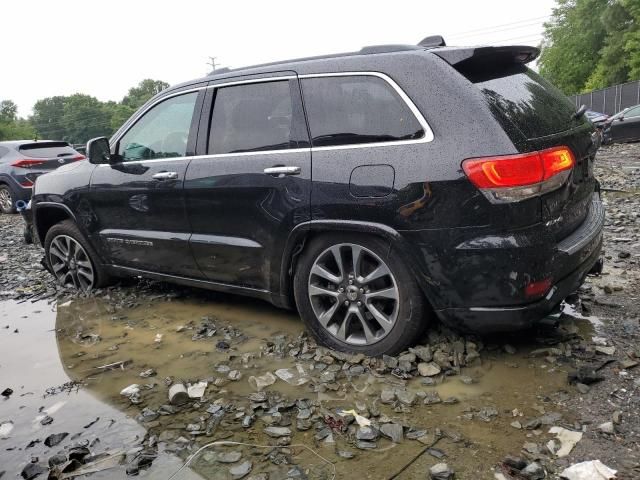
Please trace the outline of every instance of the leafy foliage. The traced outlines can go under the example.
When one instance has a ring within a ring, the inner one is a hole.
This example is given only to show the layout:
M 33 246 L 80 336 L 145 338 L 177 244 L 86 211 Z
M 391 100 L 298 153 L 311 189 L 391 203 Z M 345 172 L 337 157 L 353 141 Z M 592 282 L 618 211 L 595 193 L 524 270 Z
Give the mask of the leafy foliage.
M 551 21 L 546 23 L 540 63 L 540 73 L 568 94 L 572 94 L 591 90 L 640 78 L 640 2 L 636 0 L 558 0 L 557 8 L 554 8 Z
M 130 89 L 121 102 L 103 102 L 94 97 L 79 93 L 68 96 L 54 96 L 38 100 L 33 107 L 33 114 L 28 120 L 17 118 L 17 107 L 13 101 L 7 100 L 0 102 L 0 140 L 20 139 L 37 138 L 43 139 L 62 140 L 72 143 L 83 143 L 92 138 L 99 136 L 110 136 L 141 106 L 152 97 L 169 86 L 165 81 L 146 79 Z
M 123 99 L 121 104 L 130 107 L 131 109 L 136 110 L 144 104 L 148 100 L 165 89 L 169 87 L 168 83 L 162 81 L 149 79 L 145 79 L 139 83 L 139 85 L 130 89 L 128 93 Z
M 22 119 L 18 119 L 17 114 L 17 106 L 12 100 L 4 100 L 0 102 L 0 140 L 27 139 L 32 138 L 36 133 L 28 121 Z

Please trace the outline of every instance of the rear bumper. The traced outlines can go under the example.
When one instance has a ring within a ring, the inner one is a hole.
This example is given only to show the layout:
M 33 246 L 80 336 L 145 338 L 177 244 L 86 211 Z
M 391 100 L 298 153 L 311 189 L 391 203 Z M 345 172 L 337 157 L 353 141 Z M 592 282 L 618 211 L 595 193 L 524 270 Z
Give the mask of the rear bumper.
M 587 275 L 598 261 L 600 257 L 602 242 L 601 234 L 597 247 L 587 259 L 573 272 L 553 285 L 551 289 L 543 299 L 526 305 L 502 307 L 480 307 L 450 308 L 437 310 L 436 313 L 442 322 L 455 328 L 482 333 L 501 332 L 523 330 L 533 326 L 553 311 L 561 302 L 581 285 Z
M 12 192 L 14 200 L 14 203 L 19 200 L 27 202 L 31 199 L 32 193 L 32 188 L 26 188 L 22 186 L 18 183 L 14 177 L 7 175 L 3 175 L 0 179 L 9 186 Z
M 588 215 L 577 230 L 551 248 L 541 248 L 537 263 L 545 266 L 542 270 L 536 271 L 535 263 L 531 263 L 529 272 L 533 278 L 553 278 L 553 285 L 544 297 L 535 301 L 513 305 L 508 303 L 505 296 L 503 305 L 457 306 L 435 309 L 437 315 L 445 323 L 453 327 L 482 332 L 512 331 L 529 328 L 553 311 L 561 301 L 577 289 L 598 262 L 601 254 L 605 213 L 598 194 L 594 194 Z M 514 249 L 494 250 L 484 258 L 489 262 L 494 257 L 494 262 L 486 265 L 486 272 L 492 272 L 492 266 L 500 263 L 499 256 L 507 255 L 514 259 Z

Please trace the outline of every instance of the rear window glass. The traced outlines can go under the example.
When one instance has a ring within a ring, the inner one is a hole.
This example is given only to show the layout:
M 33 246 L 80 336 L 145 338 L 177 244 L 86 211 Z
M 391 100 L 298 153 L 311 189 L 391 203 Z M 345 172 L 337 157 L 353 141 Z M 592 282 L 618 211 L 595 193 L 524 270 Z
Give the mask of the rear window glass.
M 25 144 L 20 146 L 19 151 L 25 155 L 30 157 L 41 158 L 54 158 L 58 157 L 75 156 L 79 154 L 65 142 L 39 142 L 41 143 Z
M 416 139 L 424 136 L 424 130 L 409 107 L 394 89 L 384 80 L 377 77 L 361 75 L 357 76 L 344 76 L 309 78 L 302 81 L 305 104 L 313 146 L 329 146 Z
M 493 113 L 508 131 L 509 127 L 503 123 L 506 121 L 516 127 L 525 137 L 530 139 L 544 136 L 568 130 L 578 123 L 573 118 L 576 109 L 572 102 L 559 90 L 533 71 L 522 65 L 515 65 L 481 72 L 465 73 L 465 75 L 481 91 Z

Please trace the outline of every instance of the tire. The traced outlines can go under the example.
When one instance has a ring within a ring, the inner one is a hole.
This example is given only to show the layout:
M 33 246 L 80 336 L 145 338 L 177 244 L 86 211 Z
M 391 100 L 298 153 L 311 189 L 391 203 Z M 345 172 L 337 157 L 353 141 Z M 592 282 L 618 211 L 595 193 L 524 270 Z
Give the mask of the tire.
M 378 356 L 385 354 L 393 355 L 415 343 L 423 332 L 427 321 L 425 299 L 409 269 L 397 253 L 390 249 L 389 243 L 378 237 L 348 233 L 324 235 L 311 241 L 299 260 L 294 277 L 294 295 L 299 313 L 308 330 L 319 343 L 336 350 Z M 339 269 L 336 255 L 340 256 L 343 268 Z M 359 268 L 353 268 L 353 257 L 361 259 L 355 262 Z
M 46 234 L 44 245 L 45 251 L 45 260 L 50 271 L 62 285 L 75 288 L 84 291 L 88 291 L 107 285 L 111 279 L 103 267 L 97 254 L 73 221 L 66 220 L 52 226 Z M 92 278 L 89 282 L 87 273 L 90 268 Z M 66 261 L 61 258 L 66 256 Z M 61 264 L 65 264 L 58 270 Z
M 14 195 L 9 186 L 5 184 L 0 184 L 0 211 L 5 214 L 11 214 L 16 213 L 15 202 Z

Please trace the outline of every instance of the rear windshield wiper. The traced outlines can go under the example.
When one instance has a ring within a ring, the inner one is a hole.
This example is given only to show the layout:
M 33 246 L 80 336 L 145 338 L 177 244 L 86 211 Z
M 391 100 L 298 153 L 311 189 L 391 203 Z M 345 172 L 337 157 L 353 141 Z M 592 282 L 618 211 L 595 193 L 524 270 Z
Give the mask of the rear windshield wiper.
M 583 105 L 573 114 L 573 118 L 576 120 L 579 120 L 586 112 L 589 109 L 585 106 L 587 105 Z

